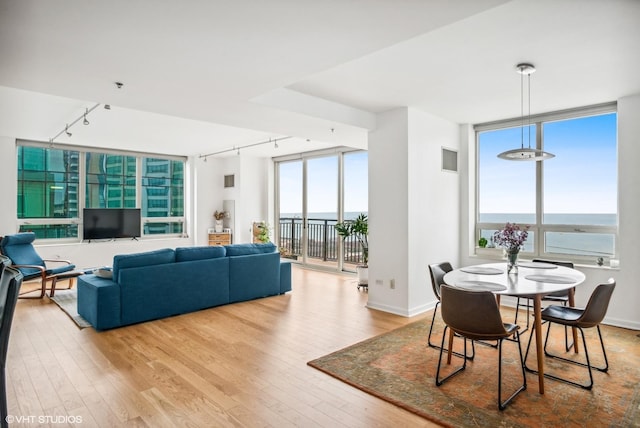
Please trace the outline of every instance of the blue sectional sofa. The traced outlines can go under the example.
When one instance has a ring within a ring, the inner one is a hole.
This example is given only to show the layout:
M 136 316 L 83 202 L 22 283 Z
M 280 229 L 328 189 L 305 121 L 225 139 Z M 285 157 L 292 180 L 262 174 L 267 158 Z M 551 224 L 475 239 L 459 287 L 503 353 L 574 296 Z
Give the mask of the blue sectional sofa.
M 78 302 L 78 313 L 98 331 L 195 311 L 215 306 L 281 294 L 291 290 L 291 264 L 280 261 L 280 254 L 272 243 L 262 244 L 238 244 L 226 246 L 185 247 L 114 256 L 111 279 L 90 274 L 79 277 L 77 286 Z

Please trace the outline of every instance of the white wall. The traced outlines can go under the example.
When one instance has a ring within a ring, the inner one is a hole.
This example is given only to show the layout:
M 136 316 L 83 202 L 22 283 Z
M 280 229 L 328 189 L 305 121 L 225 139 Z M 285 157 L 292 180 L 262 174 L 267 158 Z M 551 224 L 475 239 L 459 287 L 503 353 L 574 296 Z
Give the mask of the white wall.
M 369 214 L 370 246 L 368 307 L 408 316 L 414 315 L 432 308 L 436 301 L 432 292 L 427 268 L 428 264 L 447 260 L 457 264 L 459 188 L 458 174 L 441 170 L 441 147 L 458 150 L 459 134 L 457 125 L 426 113 L 407 108 L 400 108 L 378 115 L 378 128 L 369 135 Z M 390 288 L 390 279 L 395 279 L 395 289 Z
M 197 223 L 206 237 L 206 228 L 213 227 L 213 211 L 222 209 L 224 200 L 233 200 L 235 204 L 233 243 L 249 243 L 252 239 L 252 222 L 257 221 L 266 221 L 273 226 L 273 212 L 270 201 L 273 201 L 273 163 L 271 159 L 267 158 L 247 156 L 242 154 L 238 156 L 230 156 L 222 158 L 211 158 L 198 169 L 204 170 L 196 174 L 200 184 L 197 197 L 206 207 L 201 210 L 201 215 L 207 218 Z M 224 188 L 224 175 L 231 175 L 235 175 L 234 188 Z
M 618 100 L 618 193 L 620 269 L 612 269 L 608 267 L 586 266 L 575 266 L 586 275 L 586 281 L 576 289 L 576 305 L 584 306 L 596 285 L 612 277 L 616 279 L 617 283 L 605 321 L 611 324 L 640 330 L 640 311 L 638 307 L 640 300 L 640 290 L 638 278 L 640 278 L 640 222 L 637 214 L 640 210 L 640 199 L 637 192 L 640 187 L 640 174 L 637 167 L 640 163 L 640 144 L 638 144 L 640 132 L 640 94 Z M 475 190 L 475 149 L 474 132 L 470 126 L 464 125 L 461 129 L 461 151 L 466 167 L 461 170 L 461 210 L 462 216 L 460 222 L 460 265 L 471 265 L 491 261 L 473 255 L 474 206 Z M 506 297 L 503 301 L 506 304 L 514 303 Z
M 409 225 L 408 243 L 409 247 L 409 314 L 416 314 L 434 308 L 436 301 L 432 289 L 428 268 L 429 264 L 449 261 L 454 265 L 458 264 L 459 220 L 459 173 L 442 170 L 442 148 L 459 151 L 459 129 L 458 125 L 435 116 L 409 108 L 409 203 L 408 207 Z
M 409 156 L 408 133 L 408 108 L 399 108 L 378 115 L 376 130 L 369 134 L 368 166 L 369 174 L 369 263 L 369 282 L 368 307 L 408 316 L 408 258 L 409 250 L 407 239 L 409 235 L 408 214 L 408 170 Z M 395 279 L 396 288 L 392 290 L 389 286 L 389 279 Z M 376 281 L 382 281 L 383 285 L 378 285 Z

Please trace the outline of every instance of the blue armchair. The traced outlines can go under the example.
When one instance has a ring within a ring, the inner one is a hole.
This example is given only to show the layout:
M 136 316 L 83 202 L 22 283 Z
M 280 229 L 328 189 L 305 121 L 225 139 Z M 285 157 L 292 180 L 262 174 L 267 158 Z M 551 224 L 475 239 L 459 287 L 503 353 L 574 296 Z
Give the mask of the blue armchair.
M 75 266 L 66 260 L 46 260 L 41 258 L 35 250 L 33 243 L 36 235 L 32 232 L 26 232 L 13 235 L 4 236 L 0 242 L 0 252 L 11 260 L 12 266 L 18 269 L 22 273 L 24 281 L 35 280 L 37 279 L 41 281 L 41 286 L 40 290 L 31 290 L 20 294 L 22 298 L 44 298 L 47 288 L 47 282 L 51 280 L 50 292 L 50 296 L 54 296 L 56 284 L 59 279 L 69 279 L 69 288 L 73 288 L 74 278 L 84 273 L 75 270 Z M 60 263 L 63 265 L 55 268 L 49 268 L 46 263 Z M 40 295 L 32 296 L 23 296 L 21 295 L 35 292 L 36 291 L 40 291 Z

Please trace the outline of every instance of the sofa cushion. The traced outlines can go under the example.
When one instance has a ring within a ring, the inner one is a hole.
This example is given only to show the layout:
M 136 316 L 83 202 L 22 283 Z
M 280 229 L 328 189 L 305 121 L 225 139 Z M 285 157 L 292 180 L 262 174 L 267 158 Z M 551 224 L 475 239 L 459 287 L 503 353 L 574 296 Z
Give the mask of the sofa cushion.
M 195 247 L 179 247 L 175 249 L 176 262 L 180 262 L 210 259 L 225 257 L 226 253 L 225 247 L 221 246 L 199 246 Z
M 277 252 L 266 254 L 252 254 L 234 257 L 229 257 L 230 289 L 230 302 L 239 302 L 263 297 L 276 295 L 280 294 L 280 254 Z
M 114 256 L 113 263 L 113 277 L 116 282 L 120 282 L 119 278 L 120 270 L 122 269 L 147 266 L 151 266 L 175 262 L 175 250 L 167 248 L 148 252 L 119 255 Z
M 278 251 L 276 247 L 273 243 L 269 242 L 270 243 L 250 244 L 236 244 L 225 246 L 227 256 L 240 256 L 256 254 L 271 253 Z

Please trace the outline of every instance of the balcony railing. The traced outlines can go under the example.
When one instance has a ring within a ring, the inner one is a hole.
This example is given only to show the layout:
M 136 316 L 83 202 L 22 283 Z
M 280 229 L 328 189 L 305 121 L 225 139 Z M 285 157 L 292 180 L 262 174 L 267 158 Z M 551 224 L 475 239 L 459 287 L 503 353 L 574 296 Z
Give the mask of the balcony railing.
M 341 240 L 335 228 L 337 221 L 336 219 L 307 219 L 307 226 L 308 235 L 307 246 L 307 257 L 324 261 L 337 261 L 338 257 L 338 246 Z M 303 220 L 300 218 L 279 218 L 279 241 L 278 245 L 286 256 L 296 258 L 302 255 L 302 246 Z M 359 243 L 355 237 L 350 237 L 344 240 L 344 263 L 359 264 L 363 262 L 363 255 Z

